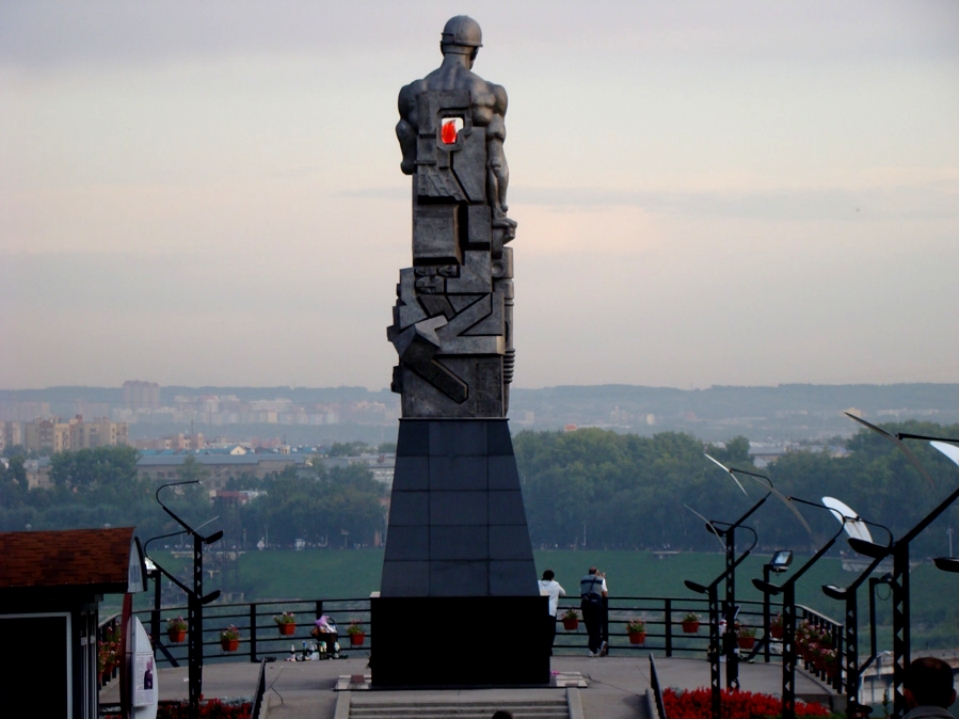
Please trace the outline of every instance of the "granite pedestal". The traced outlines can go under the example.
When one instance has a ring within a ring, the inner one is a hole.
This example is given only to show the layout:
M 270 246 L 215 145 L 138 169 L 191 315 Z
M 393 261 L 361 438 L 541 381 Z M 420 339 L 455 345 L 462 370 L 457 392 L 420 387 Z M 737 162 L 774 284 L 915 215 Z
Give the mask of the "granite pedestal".
M 371 600 L 373 686 L 408 686 L 423 687 L 546 684 L 549 680 L 549 651 L 545 636 L 547 598 L 540 596 L 511 438 L 506 419 L 401 419 L 380 597 Z M 426 630 L 436 628 L 434 640 L 424 640 Z

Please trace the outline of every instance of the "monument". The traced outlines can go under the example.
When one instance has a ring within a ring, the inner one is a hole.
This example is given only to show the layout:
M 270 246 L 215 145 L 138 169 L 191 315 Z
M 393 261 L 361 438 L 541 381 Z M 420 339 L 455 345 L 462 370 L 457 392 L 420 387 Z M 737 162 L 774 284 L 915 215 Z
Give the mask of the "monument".
M 504 151 L 507 92 L 471 72 L 482 40 L 480 26 L 470 17 L 458 16 L 447 22 L 441 37 L 442 64 L 438 69 L 400 89 L 398 105 L 401 118 L 396 129 L 402 152 L 401 170 L 412 177 L 412 267 L 401 270 L 392 322 L 386 333 L 400 356 L 391 387 L 403 397 L 396 462 L 380 595 L 372 599 L 372 685 L 383 687 L 469 686 L 541 684 L 549 681 L 549 651 L 546 640 L 547 602 L 539 593 L 515 458 L 506 416 L 514 364 L 513 331 L 513 252 L 509 246 L 517 226 L 505 213 L 509 173 Z M 436 645 L 415 648 L 413 641 L 428 625 L 440 631 Z

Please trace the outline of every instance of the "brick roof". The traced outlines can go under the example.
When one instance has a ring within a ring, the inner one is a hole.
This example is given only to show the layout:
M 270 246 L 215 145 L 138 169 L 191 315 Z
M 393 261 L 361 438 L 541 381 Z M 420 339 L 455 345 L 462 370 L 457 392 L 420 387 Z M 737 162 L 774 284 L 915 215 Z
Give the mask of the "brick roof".
M 81 586 L 98 586 L 98 592 L 127 592 L 131 551 L 136 552 L 133 542 L 134 528 L 122 528 L 0 533 L 0 589 Z M 134 557 L 133 562 L 140 564 L 140 557 Z

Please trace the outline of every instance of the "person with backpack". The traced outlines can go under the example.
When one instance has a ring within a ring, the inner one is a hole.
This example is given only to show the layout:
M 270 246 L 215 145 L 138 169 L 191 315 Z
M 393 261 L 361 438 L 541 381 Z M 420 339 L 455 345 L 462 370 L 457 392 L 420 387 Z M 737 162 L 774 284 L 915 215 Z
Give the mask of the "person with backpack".
M 606 610 L 605 599 L 608 593 L 604 573 L 599 572 L 596 567 L 590 567 L 586 576 L 580 582 L 581 610 L 588 634 L 588 645 L 591 657 L 608 655 L 608 644 L 602 637 L 603 620 Z

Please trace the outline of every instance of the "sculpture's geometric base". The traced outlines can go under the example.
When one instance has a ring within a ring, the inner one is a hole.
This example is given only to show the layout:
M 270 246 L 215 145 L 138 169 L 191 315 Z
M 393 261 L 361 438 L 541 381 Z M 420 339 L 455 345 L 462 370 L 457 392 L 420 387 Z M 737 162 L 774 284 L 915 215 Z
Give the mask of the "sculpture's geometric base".
M 465 687 L 543 685 L 549 681 L 549 649 L 546 644 L 548 598 L 540 596 L 511 438 L 506 419 L 407 419 L 401 419 L 380 595 L 371 599 L 372 686 L 376 687 Z
M 401 419 L 380 593 L 381 597 L 505 597 L 540 596 L 513 448 L 506 419 L 407 419 Z
M 371 662 L 372 684 L 373 688 L 494 687 L 545 685 L 550 681 L 550 661 L 545 635 L 547 626 L 548 598 L 539 596 L 528 597 L 475 597 L 371 598 Z

